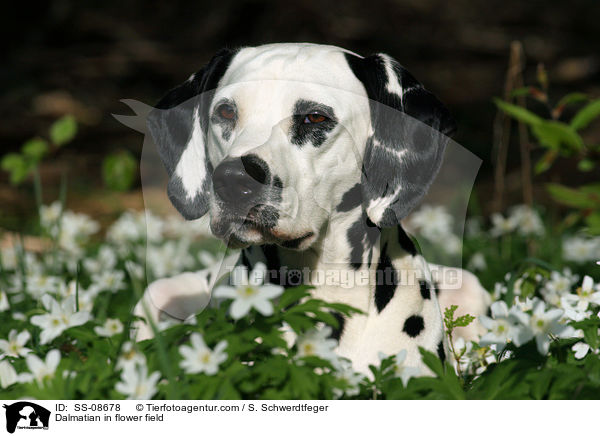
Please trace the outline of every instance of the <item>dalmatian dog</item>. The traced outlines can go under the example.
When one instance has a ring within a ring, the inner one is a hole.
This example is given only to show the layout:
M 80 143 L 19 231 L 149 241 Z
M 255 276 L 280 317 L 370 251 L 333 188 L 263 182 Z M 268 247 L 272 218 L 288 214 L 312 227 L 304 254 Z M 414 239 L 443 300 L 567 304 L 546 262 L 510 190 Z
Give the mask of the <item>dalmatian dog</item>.
M 406 364 L 424 369 L 417 347 L 423 347 L 446 359 L 447 349 L 440 306 L 456 302 L 463 311 L 477 316 L 486 312 L 490 298 L 473 275 L 460 269 L 427 265 L 400 222 L 421 201 L 438 172 L 449 135 L 455 131 L 455 123 L 446 107 L 393 58 L 382 53 L 364 57 L 338 47 L 309 44 L 273 44 L 218 52 L 206 66 L 166 94 L 150 114 L 147 125 L 169 176 L 168 197 L 185 219 L 194 220 L 209 214 L 211 232 L 240 253 L 227 258 L 219 271 L 190 272 L 151 283 L 134 312 L 141 317 L 158 320 L 165 316 L 183 320 L 206 307 L 212 291 L 227 265 L 240 264 L 252 269 L 259 262 L 266 265 L 270 282 L 289 287 L 301 282 L 313 285 L 312 296 L 326 301 L 349 304 L 364 313 L 346 318 L 338 314 L 339 327 L 331 335 L 338 340 L 337 354 L 349 358 L 357 370 L 367 371 L 368 365 L 379 362 L 378 352 L 389 355 L 407 350 Z M 138 340 L 153 336 L 144 322 L 138 322 Z M 474 337 L 476 330 L 463 333 L 468 337 Z M 325 272 L 326 280 L 318 279 L 319 272 Z

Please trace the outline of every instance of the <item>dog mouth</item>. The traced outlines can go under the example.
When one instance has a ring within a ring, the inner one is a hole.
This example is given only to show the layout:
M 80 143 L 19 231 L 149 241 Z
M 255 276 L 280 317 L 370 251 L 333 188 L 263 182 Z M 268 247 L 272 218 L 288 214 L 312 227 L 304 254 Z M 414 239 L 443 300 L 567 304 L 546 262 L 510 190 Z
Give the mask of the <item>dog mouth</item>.
M 301 249 L 310 240 L 316 235 L 313 231 L 295 232 L 287 232 L 277 228 L 274 218 L 275 213 L 269 205 L 265 208 L 255 207 L 248 212 L 246 216 L 236 215 L 227 215 L 211 221 L 211 228 L 214 234 L 225 242 L 232 248 L 243 248 L 250 245 L 275 244 L 291 249 Z

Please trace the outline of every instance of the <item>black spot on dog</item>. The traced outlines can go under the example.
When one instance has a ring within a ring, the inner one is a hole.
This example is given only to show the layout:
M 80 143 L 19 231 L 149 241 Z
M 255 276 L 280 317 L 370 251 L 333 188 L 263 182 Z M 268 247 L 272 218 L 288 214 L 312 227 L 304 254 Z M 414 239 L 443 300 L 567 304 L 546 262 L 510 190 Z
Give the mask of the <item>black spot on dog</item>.
M 240 263 L 244 266 L 249 270 L 253 269 L 252 268 L 252 266 L 248 258 L 247 251 L 248 250 L 244 249 L 241 252 Z
M 443 340 L 441 340 L 438 345 L 437 348 L 437 353 L 440 360 L 444 363 L 446 359 L 446 356 L 443 343 Z
M 408 235 L 404 230 L 401 225 L 397 225 L 398 233 L 398 241 L 400 245 L 403 249 L 409 253 L 414 256 L 418 253 L 414 243 Z
M 421 333 L 424 328 L 424 321 L 422 317 L 418 315 L 413 315 L 406 319 L 403 327 L 403 331 L 412 338 L 417 337 Z
M 267 278 L 270 283 L 284 286 L 283 285 L 284 279 L 281 275 L 281 263 L 276 245 L 266 244 L 261 246 L 266 262 L 267 274 Z
M 361 205 L 362 199 L 361 189 L 360 184 L 356 183 L 349 191 L 345 192 L 340 203 L 336 209 L 339 212 L 347 212 Z
M 379 313 L 385 308 L 394 295 L 398 282 L 398 273 L 394 268 L 390 259 L 387 253 L 387 242 L 382 249 L 376 273 L 375 303 Z
M 338 326 L 339 327 L 335 328 L 332 327 L 332 332 L 329 338 L 336 339 L 338 342 L 343 332 L 345 325 L 345 319 L 343 315 L 338 312 L 333 312 L 332 314 L 336 319 L 338 322 Z
M 435 281 L 437 282 L 434 282 L 434 291 L 436 295 L 437 296 L 438 296 L 440 291 L 440 287 L 439 282 Z
M 431 297 L 429 286 L 427 282 L 423 280 L 419 280 L 420 292 L 423 299 L 430 299 Z
M 363 210 L 360 218 L 354 223 L 350 227 L 347 232 L 347 237 L 351 248 L 350 257 L 350 266 L 357 271 L 362 265 L 364 252 L 372 248 L 380 234 L 381 231 L 375 224 L 374 225 Z
M 295 145 L 301 146 L 309 142 L 315 147 L 321 146 L 326 139 L 326 133 L 334 129 L 337 124 L 337 119 L 332 108 L 326 105 L 311 101 L 301 100 L 296 101 L 293 110 L 291 134 L 291 142 Z M 325 120 L 319 123 L 305 123 L 307 115 L 312 113 L 318 113 L 325 116 Z

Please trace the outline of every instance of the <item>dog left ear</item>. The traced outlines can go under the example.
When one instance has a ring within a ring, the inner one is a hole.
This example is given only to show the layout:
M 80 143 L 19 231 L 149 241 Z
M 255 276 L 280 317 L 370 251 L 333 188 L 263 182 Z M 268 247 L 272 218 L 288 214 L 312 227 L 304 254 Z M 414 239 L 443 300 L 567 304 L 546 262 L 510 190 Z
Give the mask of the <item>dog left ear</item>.
M 169 175 L 167 193 L 172 203 L 185 219 L 191 220 L 199 218 L 208 211 L 208 197 L 213 169 L 208 154 L 206 135 L 209 116 L 208 112 L 214 93 L 236 52 L 224 48 L 212 58 L 209 63 L 183 83 L 169 91 L 149 114 L 147 120 L 147 126 L 151 136 L 157 147 L 161 159 Z
M 363 58 L 350 54 L 346 54 L 347 61 L 354 74 L 362 83 L 369 99 L 372 133 L 368 139 L 363 159 L 361 184 L 364 208 L 370 220 L 380 227 L 397 226 L 420 201 L 428 190 L 440 167 L 449 135 L 455 132 L 455 123 L 446 107 L 394 59 L 384 54 L 378 54 Z

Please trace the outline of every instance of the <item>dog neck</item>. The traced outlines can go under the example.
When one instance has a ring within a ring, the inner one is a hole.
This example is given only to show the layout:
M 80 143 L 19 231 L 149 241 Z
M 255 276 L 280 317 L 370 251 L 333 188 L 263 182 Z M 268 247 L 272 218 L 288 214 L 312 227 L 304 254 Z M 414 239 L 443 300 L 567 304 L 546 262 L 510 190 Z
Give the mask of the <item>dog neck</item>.
M 324 275 L 330 287 L 343 286 L 349 281 L 356 283 L 360 275 L 375 271 L 379 266 L 382 248 L 386 247 L 387 253 L 395 258 L 408 255 L 412 258 L 416 253 L 415 246 L 400 226 L 389 228 L 379 228 L 371 222 L 361 207 L 356 207 L 351 210 L 333 214 L 324 226 L 318 239 L 308 249 L 301 251 L 289 249 L 274 245 L 252 246 L 242 250 L 241 262 L 251 269 L 256 262 L 265 262 L 269 274 L 268 281 L 287 287 L 302 285 L 320 286 Z

